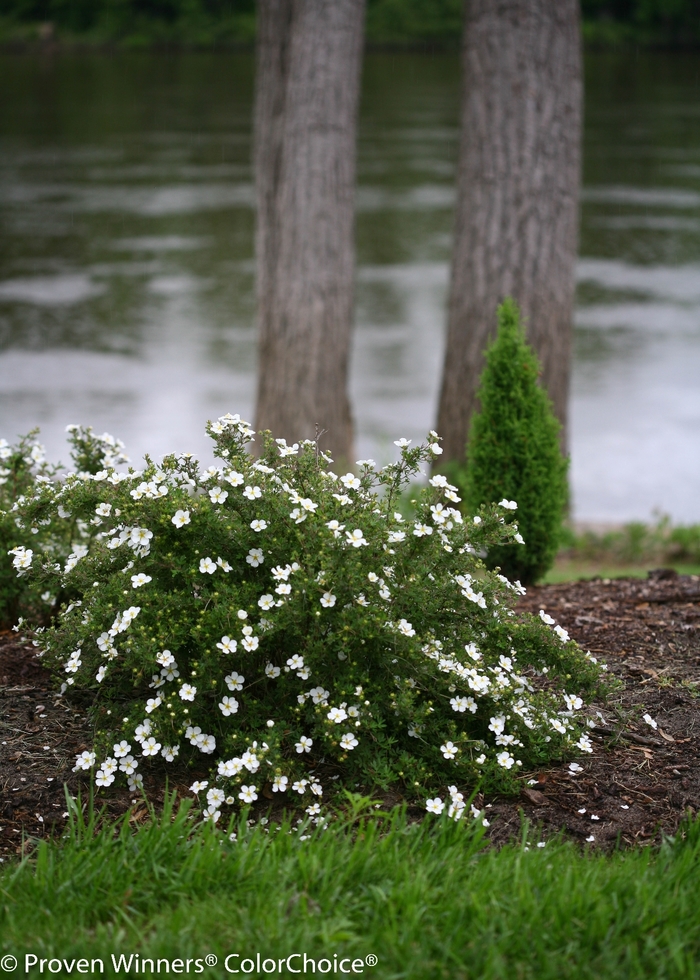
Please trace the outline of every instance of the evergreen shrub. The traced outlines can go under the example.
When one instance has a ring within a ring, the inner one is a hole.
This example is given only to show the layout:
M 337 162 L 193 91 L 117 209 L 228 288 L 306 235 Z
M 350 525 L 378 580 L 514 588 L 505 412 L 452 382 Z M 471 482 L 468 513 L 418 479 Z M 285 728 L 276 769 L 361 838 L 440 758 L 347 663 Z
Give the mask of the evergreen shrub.
M 554 415 L 548 395 L 538 384 L 539 366 L 535 353 L 526 341 L 517 306 L 512 299 L 508 299 L 498 308 L 498 334 L 486 354 L 486 365 L 482 374 L 478 394 L 481 409 L 473 416 L 467 448 L 465 483 L 465 502 L 467 511 L 476 512 L 481 505 L 494 503 L 504 498 L 516 503 L 520 536 L 516 536 L 517 544 L 496 545 L 488 550 L 487 564 L 492 568 L 499 566 L 506 576 L 531 584 L 541 578 L 551 566 L 558 548 L 568 495 L 567 475 L 568 461 L 562 454 L 559 443 L 560 424 Z
M 98 788 L 123 778 L 136 790 L 146 766 L 165 774 L 177 755 L 210 774 L 192 784 L 194 793 L 206 791 L 206 817 L 215 821 L 224 806 L 251 803 L 261 792 L 287 794 L 314 814 L 335 790 L 393 786 L 437 812 L 445 805 L 434 793 L 450 785 L 452 814 L 460 816 L 465 803 L 459 787 L 508 788 L 520 770 L 592 750 L 583 698 L 600 686 L 601 670 L 550 617 L 516 616 L 513 606 L 522 588 L 486 568 L 478 553 L 514 538 L 518 528 L 504 519 L 508 509 L 493 503 L 469 520 L 453 505 L 461 499 L 443 475 L 433 476 L 417 498 L 415 517 L 407 521 L 396 504 L 411 479 L 441 451 L 436 433 L 415 449 L 402 439 L 400 460 L 379 470 L 371 459 L 358 462 L 358 474 L 334 474 L 331 458 L 312 442 L 291 445 L 264 432 L 257 459 L 247 449 L 254 432 L 236 415 L 208 424 L 217 462 L 206 468 L 188 453 L 146 462 L 144 471 L 119 471 L 113 459 L 84 459 L 85 468 L 59 479 L 38 481 L 14 510 L 22 534 L 39 526 L 51 528 L 60 546 L 45 537 L 10 549 L 17 573 L 59 600 L 52 626 L 21 623 L 46 665 L 62 679 L 62 692 L 88 691 L 93 698 L 94 748 L 77 756 L 76 769 L 94 770 Z M 78 545 L 65 554 L 66 527 Z

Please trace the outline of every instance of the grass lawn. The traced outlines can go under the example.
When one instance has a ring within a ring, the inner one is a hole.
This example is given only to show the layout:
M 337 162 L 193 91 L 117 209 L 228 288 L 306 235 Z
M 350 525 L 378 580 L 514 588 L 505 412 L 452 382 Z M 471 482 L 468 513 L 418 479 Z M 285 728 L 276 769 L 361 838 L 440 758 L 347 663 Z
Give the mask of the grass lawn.
M 206 825 L 195 829 L 183 811 L 135 829 L 127 823 L 97 830 L 74 819 L 69 835 L 60 845 L 41 843 L 28 860 L 0 871 L 0 952 L 18 957 L 16 976 L 25 975 L 25 955 L 30 954 L 28 974 L 39 976 L 41 958 L 68 960 L 67 966 L 52 963 L 54 972 L 66 977 L 73 958 L 102 959 L 106 976 L 115 975 L 110 954 L 183 961 L 201 959 L 202 976 L 226 977 L 225 958 L 233 974 L 259 976 L 255 961 L 258 952 L 271 975 L 290 976 L 303 966 L 303 953 L 317 961 L 320 971 L 380 978 L 577 978 L 700 977 L 700 824 L 688 825 L 684 833 L 658 850 L 643 849 L 604 855 L 583 853 L 570 844 L 551 841 L 539 849 L 534 835 L 499 851 L 483 848 L 482 831 L 473 825 L 432 817 L 411 826 L 399 812 L 389 815 L 365 810 L 365 817 L 338 820 L 327 829 L 278 830 L 239 827 L 236 841 Z M 131 975 L 151 975 L 150 964 L 133 959 Z M 207 953 L 219 958 L 216 968 L 203 963 Z M 271 963 L 299 952 L 289 965 Z M 366 957 L 377 956 L 377 965 L 366 966 Z
M 655 560 L 628 564 L 613 559 L 601 560 L 559 556 L 550 571 L 545 575 L 540 584 L 552 584 L 596 577 L 611 579 L 625 577 L 646 578 L 649 570 L 661 567 L 674 569 L 678 574 L 700 576 L 700 564 L 681 563 Z

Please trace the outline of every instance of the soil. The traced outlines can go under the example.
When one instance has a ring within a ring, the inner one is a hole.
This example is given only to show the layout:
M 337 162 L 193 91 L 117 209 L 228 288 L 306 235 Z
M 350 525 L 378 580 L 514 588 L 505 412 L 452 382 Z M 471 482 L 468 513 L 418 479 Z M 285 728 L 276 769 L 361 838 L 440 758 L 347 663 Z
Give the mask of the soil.
M 530 588 L 518 608 L 536 613 L 543 608 L 585 648 L 605 664 L 620 684 L 605 704 L 593 706 L 601 713 L 592 735 L 595 752 L 578 760 L 582 771 L 574 773 L 567 762 L 525 776 L 520 797 L 476 799 L 477 806 L 487 808 L 489 838 L 496 846 L 522 836 L 522 815 L 532 823 L 532 842 L 562 834 L 594 849 L 658 844 L 663 835 L 673 835 L 684 817 L 700 812 L 700 577 L 679 575 L 668 568 L 650 572 L 647 579 L 596 579 Z M 83 705 L 59 696 L 30 646 L 11 633 L 0 634 L 0 856 L 6 860 L 40 837 L 60 835 L 67 821 L 66 792 L 89 798 L 89 779 L 72 771 L 75 755 L 90 746 L 90 728 Z M 134 824 L 148 818 L 148 806 L 126 790 L 109 790 L 102 801 L 111 817 L 130 810 Z M 169 769 L 169 787 L 188 797 L 187 787 L 198 774 L 184 766 Z M 163 788 L 154 776 L 146 779 L 146 797 L 158 808 L 163 799 Z M 263 797 L 256 805 L 264 811 L 271 803 Z M 655 728 L 642 719 L 646 713 L 657 723 Z M 417 817 L 425 812 L 411 806 L 410 812 Z M 387 795 L 385 805 L 400 801 Z

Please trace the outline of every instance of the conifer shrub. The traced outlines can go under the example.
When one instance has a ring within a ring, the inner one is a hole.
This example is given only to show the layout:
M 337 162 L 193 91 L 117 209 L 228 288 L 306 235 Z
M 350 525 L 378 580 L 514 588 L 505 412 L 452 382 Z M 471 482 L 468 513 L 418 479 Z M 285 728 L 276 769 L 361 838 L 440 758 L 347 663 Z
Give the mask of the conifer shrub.
M 592 751 L 584 698 L 600 687 L 600 667 L 548 616 L 515 615 L 514 604 L 523 588 L 486 568 L 479 555 L 518 534 L 503 505 L 489 504 L 468 520 L 455 505 L 461 498 L 443 475 L 434 475 L 417 497 L 414 516 L 407 520 L 396 507 L 404 488 L 441 451 L 436 433 L 417 448 L 399 439 L 399 462 L 378 469 L 372 460 L 358 461 L 358 473 L 335 474 L 330 457 L 313 442 L 290 445 L 263 432 L 257 458 L 247 450 L 254 433 L 240 417 L 228 415 L 209 425 L 216 463 L 207 467 L 185 453 L 126 472 L 111 459 L 86 457 L 80 471 L 36 483 L 14 510 L 20 532 L 39 526 L 54 529 L 57 545 L 45 537 L 9 549 L 18 574 L 57 599 L 52 625 L 20 624 L 69 698 L 74 690 L 93 698 L 94 745 L 76 758 L 76 768 L 94 772 L 96 787 L 106 789 L 118 778 L 135 790 L 150 767 L 165 776 L 176 757 L 198 768 L 192 792 L 206 794 L 205 818 L 216 821 L 225 807 L 251 803 L 261 794 L 302 803 L 313 816 L 337 790 L 394 786 L 437 813 L 444 805 L 439 794 L 449 788 L 452 816 L 462 816 L 465 790 L 513 787 L 518 773 L 551 760 Z
M 486 354 L 486 365 L 482 374 L 478 394 L 480 409 L 473 417 L 468 441 L 465 480 L 465 502 L 467 511 L 474 513 L 480 506 L 506 500 L 516 504 L 519 533 L 515 538 L 516 544 L 496 545 L 488 550 L 487 565 L 492 568 L 499 566 L 506 576 L 530 584 L 541 578 L 551 566 L 558 548 L 568 494 L 567 475 L 568 461 L 561 453 L 559 442 L 560 423 L 554 415 L 548 395 L 538 383 L 539 366 L 535 353 L 526 341 L 517 306 L 510 297 L 498 308 L 498 334 Z

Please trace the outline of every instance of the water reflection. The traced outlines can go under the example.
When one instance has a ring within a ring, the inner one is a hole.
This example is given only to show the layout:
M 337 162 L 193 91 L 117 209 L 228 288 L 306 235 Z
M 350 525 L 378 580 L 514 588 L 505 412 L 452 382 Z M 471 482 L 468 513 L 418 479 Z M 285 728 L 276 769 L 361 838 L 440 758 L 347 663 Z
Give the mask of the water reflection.
M 105 55 L 75 54 L 53 58 L 0 56 L 0 159 L 0 434 L 9 438 L 39 423 L 52 456 L 62 454 L 64 424 L 78 420 L 123 436 L 133 457 L 182 449 L 206 453 L 202 422 L 230 409 L 252 416 L 255 368 L 252 176 L 249 163 L 253 62 L 249 54 Z M 572 481 L 576 516 L 601 520 L 647 518 L 655 506 L 686 522 L 700 518 L 700 91 L 693 57 L 654 55 L 588 57 L 584 184 L 572 406 Z M 389 459 L 398 434 L 418 439 L 434 422 L 441 363 L 458 135 L 459 72 L 455 56 L 372 54 L 366 60 L 359 149 L 357 311 L 351 382 L 360 456 Z

